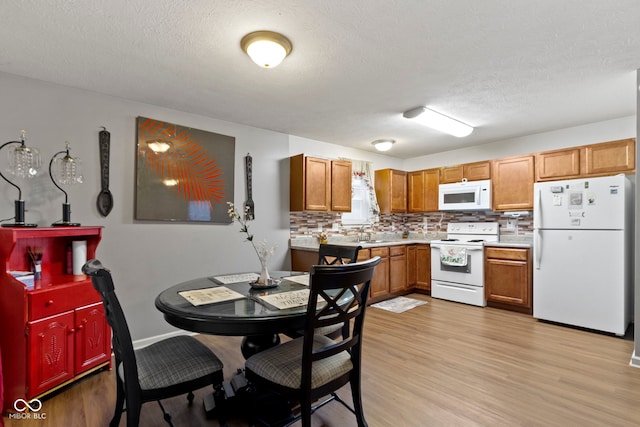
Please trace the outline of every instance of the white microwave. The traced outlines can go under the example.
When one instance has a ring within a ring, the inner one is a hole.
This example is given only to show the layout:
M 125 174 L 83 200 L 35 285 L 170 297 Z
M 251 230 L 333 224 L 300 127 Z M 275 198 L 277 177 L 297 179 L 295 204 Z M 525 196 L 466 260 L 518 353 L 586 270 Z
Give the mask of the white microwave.
M 462 182 L 447 184 L 439 184 L 439 210 L 444 211 L 473 210 L 491 210 L 491 180 L 469 181 L 463 180 Z

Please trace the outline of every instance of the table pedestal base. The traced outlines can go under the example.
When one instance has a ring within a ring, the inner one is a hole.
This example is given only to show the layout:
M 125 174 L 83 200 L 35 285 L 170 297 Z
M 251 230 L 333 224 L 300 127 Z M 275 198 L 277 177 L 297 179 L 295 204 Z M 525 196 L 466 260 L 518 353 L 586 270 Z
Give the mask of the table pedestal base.
M 274 334 L 272 335 L 267 335 L 245 336 L 242 341 L 241 348 L 242 355 L 244 356 L 245 360 L 253 355 L 272 347 L 280 344 L 280 338 L 278 334 Z
M 262 391 L 247 383 L 241 370 L 238 370 L 231 380 L 223 383 L 225 395 L 223 400 L 216 403 L 213 394 L 206 395 L 203 400 L 207 419 L 217 418 L 226 420 L 237 418 L 244 419 L 252 425 L 256 420 L 260 425 L 279 426 L 285 425 L 294 419 L 289 402 L 281 396 L 271 392 Z

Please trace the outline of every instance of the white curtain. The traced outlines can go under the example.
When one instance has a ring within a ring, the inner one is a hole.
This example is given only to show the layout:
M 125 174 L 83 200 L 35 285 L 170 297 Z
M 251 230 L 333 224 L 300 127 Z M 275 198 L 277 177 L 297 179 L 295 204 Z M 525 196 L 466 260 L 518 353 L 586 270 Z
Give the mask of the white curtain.
M 358 160 L 351 160 L 352 166 L 353 180 L 362 180 L 362 182 L 366 188 L 366 193 L 368 197 L 369 201 L 368 215 L 367 222 L 372 223 L 378 221 L 379 212 L 379 208 L 373 184 L 373 174 L 370 162 Z

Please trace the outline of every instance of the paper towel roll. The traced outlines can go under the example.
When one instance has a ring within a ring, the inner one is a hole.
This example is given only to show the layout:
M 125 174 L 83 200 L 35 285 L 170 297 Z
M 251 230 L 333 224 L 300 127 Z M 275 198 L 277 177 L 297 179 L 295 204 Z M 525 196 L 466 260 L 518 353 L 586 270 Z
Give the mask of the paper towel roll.
M 76 275 L 83 274 L 82 269 L 87 260 L 87 241 L 72 241 L 72 260 L 73 274 Z

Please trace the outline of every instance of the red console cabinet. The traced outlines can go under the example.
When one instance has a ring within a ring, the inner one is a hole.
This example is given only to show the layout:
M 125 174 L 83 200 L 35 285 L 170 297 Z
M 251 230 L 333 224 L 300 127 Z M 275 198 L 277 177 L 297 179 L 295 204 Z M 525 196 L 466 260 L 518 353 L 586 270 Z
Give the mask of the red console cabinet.
M 102 233 L 102 227 L 53 227 L 49 228 L 0 228 L 0 326 L 0 347 L 3 356 L 2 363 L 5 391 L 3 411 L 11 410 L 15 400 L 39 398 L 96 370 L 110 366 L 111 356 L 111 332 L 104 316 L 104 311 L 100 297 L 92 286 L 90 278 L 84 275 L 73 275 L 68 270 L 68 249 L 75 240 L 87 241 L 87 259 L 94 258 Z M 42 278 L 28 285 L 14 278 L 11 272 L 30 270 L 31 266 L 27 251 L 29 247 L 42 251 Z

